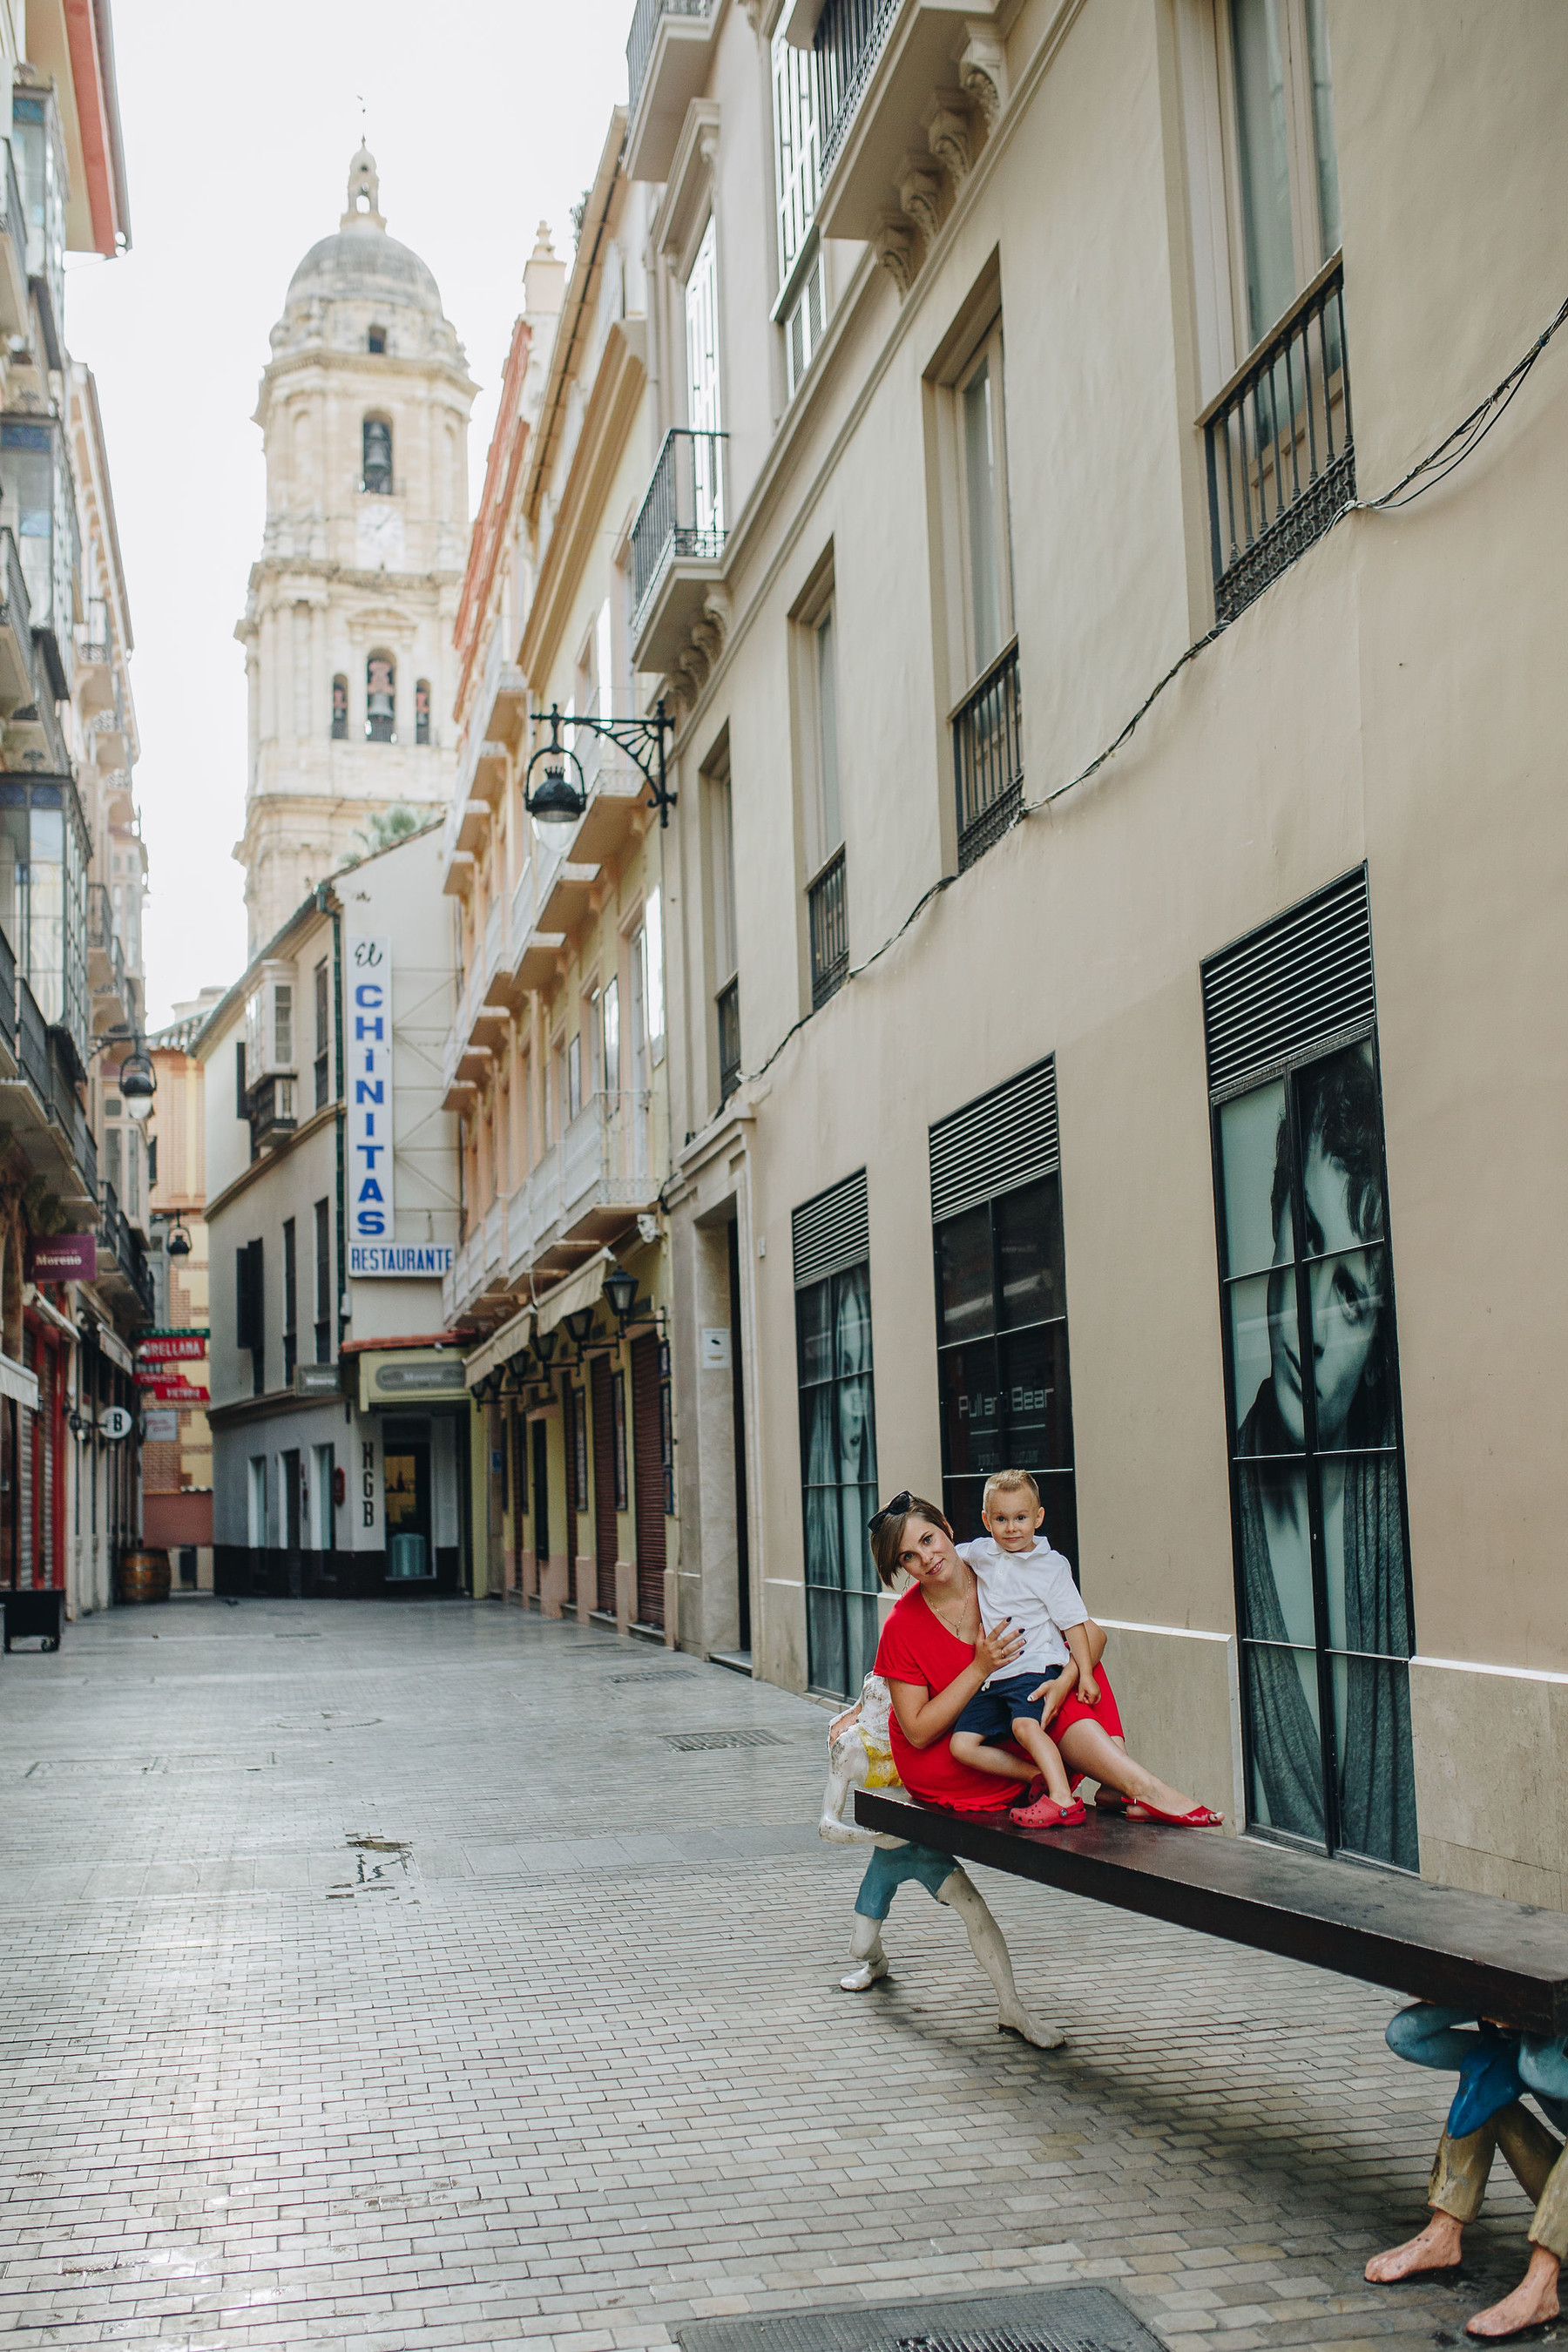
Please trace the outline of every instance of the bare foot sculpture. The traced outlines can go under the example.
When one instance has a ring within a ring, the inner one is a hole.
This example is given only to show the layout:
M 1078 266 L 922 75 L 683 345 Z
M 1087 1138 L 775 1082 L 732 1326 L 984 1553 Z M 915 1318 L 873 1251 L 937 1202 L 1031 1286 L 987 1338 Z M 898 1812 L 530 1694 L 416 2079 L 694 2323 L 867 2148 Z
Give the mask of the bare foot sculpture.
M 828 1729 L 829 1766 L 819 1832 L 829 1843 L 865 1843 L 873 1849 L 857 1899 L 849 1957 L 854 1965 L 840 1979 L 841 1990 L 866 1992 L 890 1971 L 880 1932 L 899 1885 L 913 1878 L 962 1918 L 974 1958 L 993 1986 L 998 2003 L 998 2029 L 1042 2050 L 1060 2047 L 1065 2038 L 1058 2027 L 1033 2018 L 1017 1993 L 1005 1937 L 993 1914 L 966 1872 L 948 1855 L 885 1834 L 868 1832 L 845 1817 L 854 1788 L 900 1786 L 887 1733 L 890 1702 L 885 1680 L 868 1675 L 857 1706 L 834 1719 Z
M 1461 2071 L 1461 2085 L 1437 2150 L 1427 2190 L 1432 2219 L 1417 2237 L 1373 2257 L 1364 2267 L 1368 2282 L 1384 2284 L 1454 2271 L 1461 2261 L 1463 2228 L 1479 2213 L 1495 2152 L 1499 2149 L 1536 2207 L 1530 2231 L 1531 2256 L 1524 2278 L 1508 2297 L 1470 2319 L 1466 2334 L 1479 2341 L 1506 2341 L 1558 2317 L 1560 2263 L 1568 2252 L 1568 2151 L 1521 2102 L 1526 2092 L 1557 2122 L 1568 2125 L 1568 2040 L 1546 2041 L 1517 2033 L 1462 2011 L 1419 2003 L 1395 2016 L 1386 2032 L 1391 2049 L 1415 2063 Z

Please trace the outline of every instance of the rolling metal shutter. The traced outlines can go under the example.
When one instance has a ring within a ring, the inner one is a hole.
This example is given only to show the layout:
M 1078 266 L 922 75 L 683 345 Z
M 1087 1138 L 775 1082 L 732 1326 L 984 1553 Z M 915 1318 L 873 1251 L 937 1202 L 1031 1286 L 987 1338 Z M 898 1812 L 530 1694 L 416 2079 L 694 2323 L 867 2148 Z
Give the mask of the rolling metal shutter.
M 792 1212 L 794 1281 L 797 1290 L 854 1265 L 869 1260 L 868 1187 L 864 1168 Z
M 666 1563 L 666 1503 L 659 1343 L 652 1334 L 641 1334 L 631 1342 L 632 1402 L 637 1612 L 638 1622 L 661 1630 L 664 1622 L 664 1584 Z
M 1364 866 L 1203 963 L 1202 981 L 1210 1095 L 1215 1100 L 1258 1083 L 1283 1067 L 1367 1033 L 1374 1024 L 1375 1005 L 1367 879 Z
M 1047 1058 L 931 1127 L 929 1132 L 932 1223 L 940 1223 L 1004 1192 L 1009 1192 L 1059 1170 L 1060 1158 L 1054 1057 Z

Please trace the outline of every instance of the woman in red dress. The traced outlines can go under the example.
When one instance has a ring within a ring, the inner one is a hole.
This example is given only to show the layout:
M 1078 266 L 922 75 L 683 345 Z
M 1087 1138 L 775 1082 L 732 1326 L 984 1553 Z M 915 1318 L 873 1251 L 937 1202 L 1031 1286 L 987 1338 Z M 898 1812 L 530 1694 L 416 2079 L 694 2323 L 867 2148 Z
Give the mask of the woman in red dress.
M 975 1575 L 957 1552 L 949 1523 L 936 1506 L 906 1493 L 871 1521 L 872 1546 L 879 1580 L 890 1589 L 901 1570 L 912 1580 L 883 1627 L 875 1668 L 889 1683 L 892 1706 L 889 1735 L 893 1758 L 904 1787 L 921 1802 L 960 1812 L 992 1812 L 1018 1803 L 1031 1769 L 1022 1752 L 998 1748 L 987 1754 L 988 1769 L 971 1769 L 952 1757 L 949 1737 L 959 1716 L 992 1674 L 1005 1673 L 1023 1645 L 1023 1635 L 981 1626 Z M 1159 1779 L 1127 1754 L 1110 1685 L 1100 1675 L 1100 1700 L 1093 1706 L 1069 1698 L 1051 1727 L 1069 1772 L 1096 1781 L 1128 1801 L 1132 1819 L 1154 1819 L 1183 1826 L 1217 1826 L 1221 1817 Z M 1019 1777 L 1004 1777 L 1016 1753 Z

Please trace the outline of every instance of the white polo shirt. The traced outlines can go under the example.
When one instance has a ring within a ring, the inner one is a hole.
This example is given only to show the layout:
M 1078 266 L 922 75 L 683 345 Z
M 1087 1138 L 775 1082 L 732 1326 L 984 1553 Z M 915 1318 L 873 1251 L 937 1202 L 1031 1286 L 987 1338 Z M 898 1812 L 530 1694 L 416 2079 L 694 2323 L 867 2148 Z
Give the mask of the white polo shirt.
M 1037 1538 L 1028 1553 L 1007 1553 L 990 1536 L 957 1545 L 956 1549 L 975 1573 L 983 1627 L 989 1632 L 1005 1618 L 1026 1637 L 1023 1653 L 990 1682 L 1064 1665 L 1070 1655 L 1059 1629 L 1089 1622 L 1067 1559 Z

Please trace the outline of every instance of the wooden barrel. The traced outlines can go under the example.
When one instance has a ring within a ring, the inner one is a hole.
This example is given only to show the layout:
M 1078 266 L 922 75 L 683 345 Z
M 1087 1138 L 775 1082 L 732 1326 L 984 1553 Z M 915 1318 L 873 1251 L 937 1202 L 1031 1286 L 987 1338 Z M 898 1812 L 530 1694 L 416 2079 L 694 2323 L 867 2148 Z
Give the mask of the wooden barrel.
M 129 1550 L 123 1555 L 119 1576 L 119 1599 L 121 1603 L 167 1601 L 171 1588 L 170 1559 L 166 1549 L 145 1548 Z

